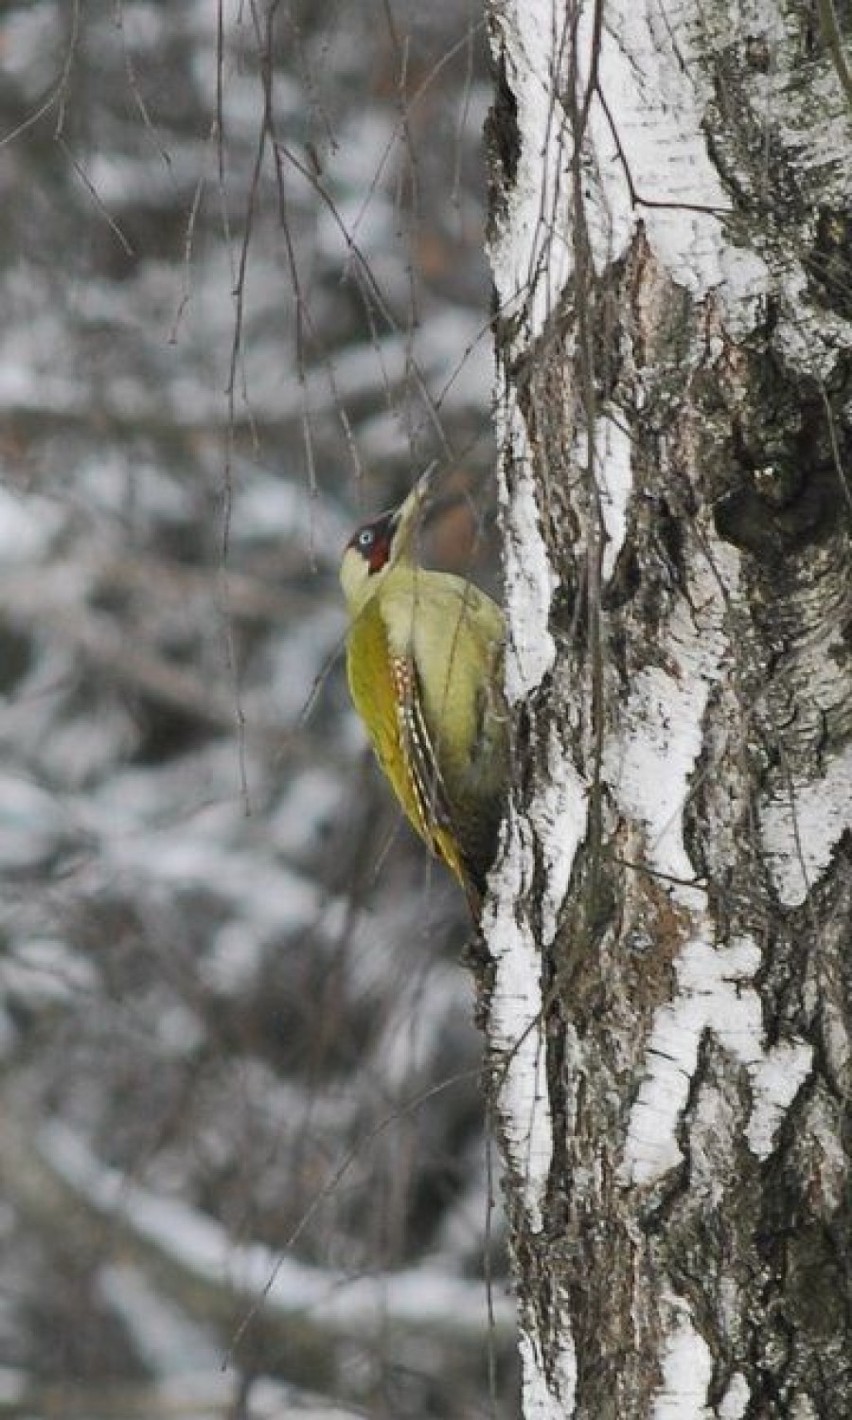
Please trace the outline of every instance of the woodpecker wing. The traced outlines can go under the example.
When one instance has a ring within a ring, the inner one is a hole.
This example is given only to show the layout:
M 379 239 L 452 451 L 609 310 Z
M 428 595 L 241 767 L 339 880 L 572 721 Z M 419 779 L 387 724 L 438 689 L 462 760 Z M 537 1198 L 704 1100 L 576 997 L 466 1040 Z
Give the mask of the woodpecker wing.
M 435 838 L 434 828 L 453 829 L 445 786 L 442 781 L 434 746 L 424 717 L 421 691 L 415 663 L 410 657 L 391 656 L 391 671 L 395 690 L 400 737 L 403 745 L 412 787 L 421 819 L 424 836 Z M 436 842 L 436 851 L 440 851 Z
M 391 649 L 387 627 L 376 600 L 372 599 L 354 620 L 348 638 L 348 668 L 351 696 L 368 730 L 377 757 L 413 827 L 434 853 L 443 859 L 460 880 L 466 883 L 467 871 L 451 827 L 447 795 L 434 754 L 434 746 L 423 711 L 423 698 L 416 666 L 411 656 Z
M 410 656 L 391 655 L 391 672 L 395 688 L 400 739 L 403 747 L 411 798 L 416 806 L 417 816 L 415 826 L 435 854 L 442 859 L 461 882 L 469 898 L 473 910 L 477 910 L 478 898 L 460 842 L 450 805 L 450 800 L 440 769 L 435 746 L 424 712 L 423 698 L 416 664 Z

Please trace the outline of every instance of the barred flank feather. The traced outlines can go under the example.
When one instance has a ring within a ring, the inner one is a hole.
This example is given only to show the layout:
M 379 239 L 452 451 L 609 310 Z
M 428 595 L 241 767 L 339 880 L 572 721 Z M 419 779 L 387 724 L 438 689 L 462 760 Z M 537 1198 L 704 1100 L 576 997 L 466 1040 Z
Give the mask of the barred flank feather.
M 392 675 L 397 694 L 397 706 L 401 738 L 407 761 L 413 791 L 423 823 L 423 837 L 434 837 L 434 827 L 452 829 L 452 821 L 445 787 L 442 782 L 435 750 L 423 717 L 422 703 L 415 666 L 409 658 L 391 657 Z M 438 846 L 434 844 L 434 851 L 440 852 Z

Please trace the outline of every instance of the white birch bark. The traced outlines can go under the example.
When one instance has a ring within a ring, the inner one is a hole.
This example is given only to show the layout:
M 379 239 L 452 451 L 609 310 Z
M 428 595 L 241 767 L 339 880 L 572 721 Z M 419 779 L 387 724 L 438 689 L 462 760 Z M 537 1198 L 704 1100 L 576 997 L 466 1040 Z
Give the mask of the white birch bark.
M 493 1094 L 504 1157 L 520 1315 L 526 1417 L 840 1417 L 852 1414 L 849 1134 L 852 856 L 852 564 L 849 472 L 852 449 L 852 89 L 836 11 L 770 3 L 491 0 L 487 7 L 498 89 L 489 127 L 492 180 L 490 249 L 497 297 L 498 419 L 503 448 L 509 691 L 516 745 L 512 801 L 483 931 L 491 959 L 482 979 Z

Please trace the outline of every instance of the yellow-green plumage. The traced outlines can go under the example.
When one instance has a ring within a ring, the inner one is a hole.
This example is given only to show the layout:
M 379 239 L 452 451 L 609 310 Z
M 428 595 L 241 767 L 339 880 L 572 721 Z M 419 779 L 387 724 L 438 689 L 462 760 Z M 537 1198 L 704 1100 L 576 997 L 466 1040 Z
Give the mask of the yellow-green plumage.
M 416 567 L 409 553 L 411 523 L 418 509 L 416 490 L 393 521 L 381 520 L 356 535 L 345 554 L 340 575 L 352 618 L 347 643 L 348 676 L 353 702 L 365 724 L 380 763 L 412 825 L 430 847 L 453 870 L 475 906 L 494 855 L 506 781 L 507 725 L 501 686 L 504 622 L 500 609 L 486 594 L 460 577 Z M 357 538 L 384 526 L 394 529 L 386 563 L 372 570 Z

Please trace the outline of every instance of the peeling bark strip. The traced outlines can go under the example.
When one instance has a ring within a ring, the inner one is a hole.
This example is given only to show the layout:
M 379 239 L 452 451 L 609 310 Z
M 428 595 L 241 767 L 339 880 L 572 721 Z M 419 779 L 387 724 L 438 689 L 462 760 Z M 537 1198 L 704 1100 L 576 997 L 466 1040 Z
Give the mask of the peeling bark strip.
M 515 784 L 485 927 L 491 958 L 483 983 L 493 1096 L 504 1157 L 520 1316 L 526 1417 L 844 1418 L 852 1414 L 852 1195 L 849 1152 L 852 1073 L 852 492 L 852 114 L 838 57 L 849 42 L 850 9 L 771 3 L 491 0 L 487 7 L 498 88 L 488 131 L 492 179 L 490 249 L 495 281 L 509 644 L 507 683 L 515 720 Z

